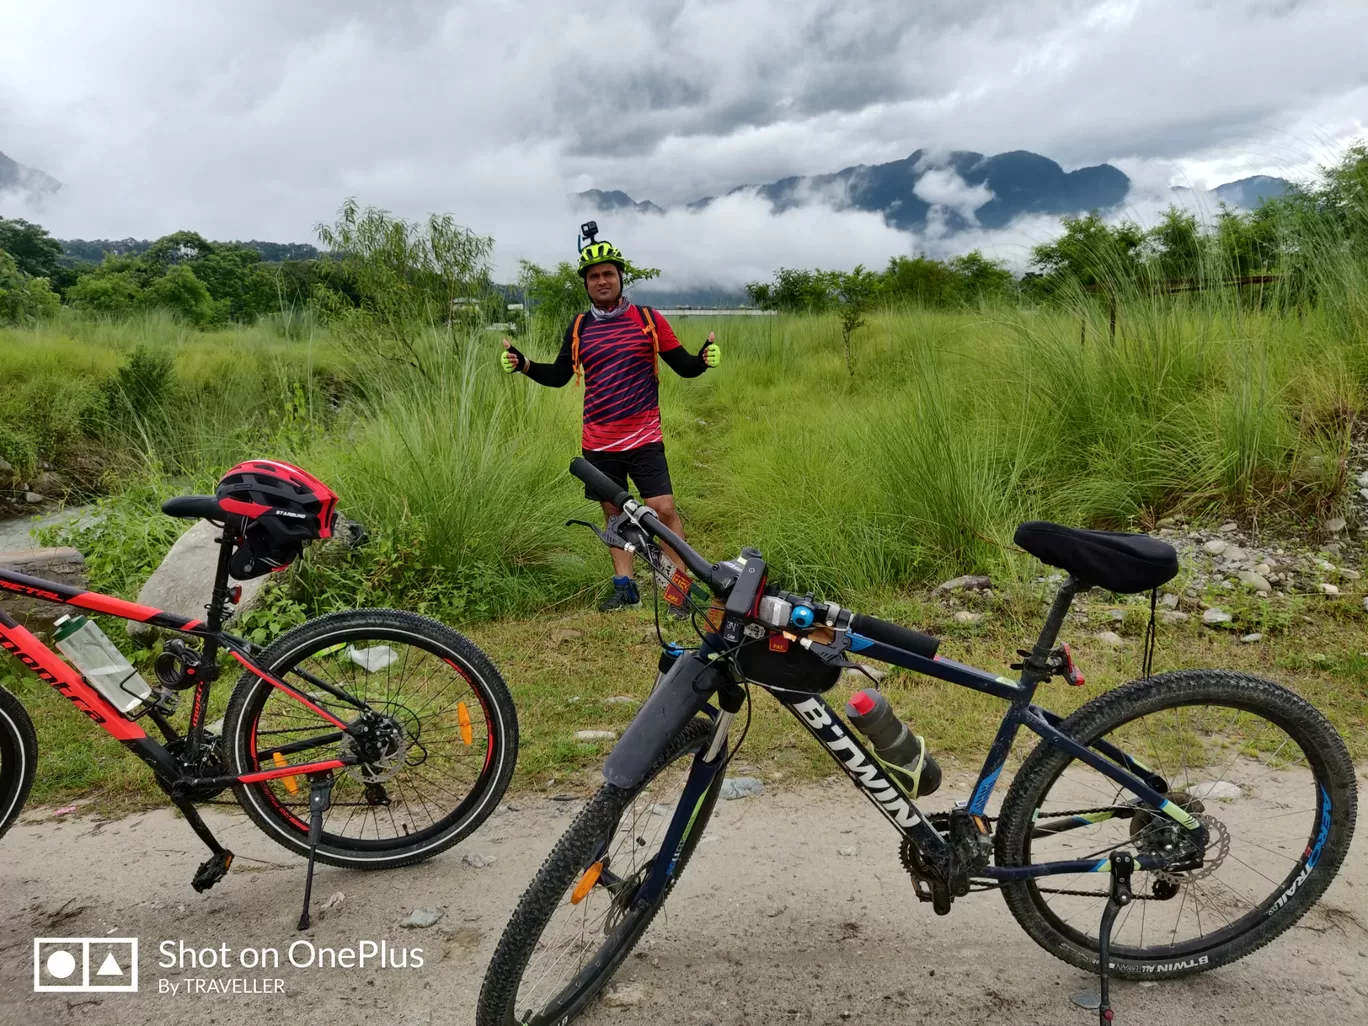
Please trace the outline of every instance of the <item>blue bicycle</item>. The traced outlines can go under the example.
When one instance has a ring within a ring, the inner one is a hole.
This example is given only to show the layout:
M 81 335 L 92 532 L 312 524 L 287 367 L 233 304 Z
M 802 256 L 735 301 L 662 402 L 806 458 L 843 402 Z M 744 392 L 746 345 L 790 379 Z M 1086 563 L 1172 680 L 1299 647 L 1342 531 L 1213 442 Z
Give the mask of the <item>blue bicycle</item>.
M 1037 688 L 1056 677 L 1082 685 L 1066 645 L 1055 643 L 1074 596 L 1094 586 L 1125 594 L 1155 590 L 1178 572 L 1174 549 L 1150 536 L 1077 530 L 1038 521 L 1018 527 L 1017 545 L 1067 574 L 1015 681 L 937 657 L 937 638 L 774 587 L 761 554 L 747 548 L 738 559 L 711 564 L 585 460 L 575 460 L 570 471 L 622 512 L 598 533 L 604 541 L 658 563 L 658 542 L 672 547 L 714 598 L 695 613 L 702 642 L 694 651 L 666 651 L 657 685 L 603 766 L 606 781 L 557 844 L 516 907 L 488 968 L 477 1011 L 478 1026 L 566 1024 L 603 988 L 643 934 L 693 855 L 715 805 L 730 754 L 729 730 L 757 684 L 790 710 L 901 835 L 902 859 L 917 897 L 945 915 L 955 899 L 980 890 L 1001 889 L 1012 916 L 1051 955 L 1101 976 L 1100 1023 L 1110 1023 L 1109 976 L 1167 979 L 1227 965 L 1273 940 L 1303 916 L 1329 885 L 1349 849 L 1356 817 L 1355 771 L 1343 740 L 1322 715 L 1292 691 L 1256 676 L 1218 670 L 1185 670 L 1144 677 L 1097 697 L 1065 719 L 1033 703 Z M 992 695 L 1010 703 L 970 799 L 943 813 L 924 813 L 917 802 L 935 783 L 923 760 L 914 774 L 881 760 L 820 696 L 834 686 L 854 653 Z M 995 786 L 1022 727 L 1042 738 L 1017 770 L 996 815 L 987 814 Z

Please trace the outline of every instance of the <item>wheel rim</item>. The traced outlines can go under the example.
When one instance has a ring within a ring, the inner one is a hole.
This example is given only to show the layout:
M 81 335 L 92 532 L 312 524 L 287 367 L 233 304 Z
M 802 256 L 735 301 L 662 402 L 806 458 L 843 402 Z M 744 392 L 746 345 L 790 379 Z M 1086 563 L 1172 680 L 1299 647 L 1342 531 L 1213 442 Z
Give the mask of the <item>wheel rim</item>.
M 362 749 L 350 735 L 311 749 L 282 756 L 287 766 L 346 756 L 372 755 L 371 761 L 335 772 L 330 808 L 325 814 L 321 844 L 361 851 L 381 851 L 413 845 L 448 832 L 452 825 L 463 821 L 488 790 L 504 745 L 500 722 L 475 670 L 458 654 L 429 639 L 399 630 L 363 627 L 332 633 L 282 657 L 276 665 L 284 683 L 296 688 L 317 705 L 349 725 L 365 718 L 382 738 L 372 749 Z M 261 686 L 250 711 L 247 764 L 266 771 L 280 766 L 272 754 L 278 747 L 338 732 L 335 727 L 274 687 Z M 297 836 L 308 833 L 308 777 L 299 776 L 266 781 L 253 786 L 275 815 Z M 297 675 L 298 668 L 370 704 L 372 713 L 364 713 Z
M 574 1010 L 592 979 L 610 976 L 629 947 L 634 934 L 642 930 L 653 906 L 631 909 L 632 900 L 659 853 L 697 751 L 701 748 L 701 740 L 685 749 L 652 778 L 625 806 L 611 833 L 598 837 L 538 937 L 537 944 L 523 971 L 512 1010 L 517 1022 L 534 1024 L 555 1022 Z M 590 887 L 581 888 L 587 874 L 593 878 Z M 572 902 L 577 890 L 583 891 L 578 902 Z
M 1297 887 L 1305 866 L 1321 858 L 1330 822 L 1329 796 L 1321 782 L 1315 753 L 1307 753 L 1282 724 L 1258 712 L 1233 703 L 1177 705 L 1132 718 L 1102 737 L 1165 778 L 1169 798 L 1207 823 L 1211 837 L 1200 869 L 1171 872 L 1135 872 L 1131 887 L 1139 898 L 1117 916 L 1111 948 L 1116 956 L 1149 959 L 1198 955 L 1252 929 Z M 1113 818 L 1052 834 L 1042 832 L 1069 820 L 1060 814 L 1121 807 L 1135 798 L 1092 768 L 1071 759 L 1047 784 L 1035 811 L 1033 834 L 1025 840 L 1025 863 L 1106 857 L 1115 849 L 1161 853 L 1182 850 L 1184 830 L 1171 828 L 1167 817 L 1141 813 L 1129 819 Z M 1105 873 L 1040 878 L 1027 884 L 1033 902 L 1052 927 L 1083 948 L 1096 950 L 1098 925 L 1111 881 Z M 1088 891 L 1088 896 L 1056 893 L 1061 890 Z

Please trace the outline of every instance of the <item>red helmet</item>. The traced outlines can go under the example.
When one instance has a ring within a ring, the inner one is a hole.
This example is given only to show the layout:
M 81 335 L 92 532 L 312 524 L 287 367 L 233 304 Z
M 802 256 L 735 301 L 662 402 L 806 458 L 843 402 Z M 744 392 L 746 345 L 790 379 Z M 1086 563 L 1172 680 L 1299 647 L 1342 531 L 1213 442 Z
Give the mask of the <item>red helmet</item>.
M 284 569 L 301 554 L 304 542 L 332 537 L 336 516 L 337 495 L 317 478 L 298 467 L 275 460 L 248 460 L 226 471 L 214 493 L 223 509 L 244 518 L 242 535 L 232 561 L 232 577 L 241 580 Z

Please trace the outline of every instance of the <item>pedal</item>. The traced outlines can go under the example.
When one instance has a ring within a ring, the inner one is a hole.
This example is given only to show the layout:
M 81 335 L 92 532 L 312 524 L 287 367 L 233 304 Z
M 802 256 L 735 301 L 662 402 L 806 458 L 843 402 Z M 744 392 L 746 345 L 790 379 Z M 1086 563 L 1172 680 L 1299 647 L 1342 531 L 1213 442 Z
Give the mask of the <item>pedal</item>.
M 311 781 L 310 802 L 309 851 L 306 873 L 306 881 L 302 912 L 298 927 L 300 931 L 307 930 L 312 923 L 309 912 L 317 846 L 321 837 L 323 816 L 330 806 L 330 797 L 333 784 L 333 778 L 331 772 L 308 775 Z
M 1134 866 L 1134 858 L 1129 852 L 1119 851 L 1111 854 L 1111 892 L 1103 912 L 1099 932 L 1099 973 L 1100 977 L 1099 1026 L 1110 1026 L 1114 1019 L 1114 1013 L 1109 1004 L 1109 985 L 1110 969 L 1109 964 L 1111 935 L 1118 913 L 1133 900 L 1131 877 Z
M 226 849 L 213 855 L 199 866 L 192 880 L 192 886 L 196 892 L 203 892 L 211 888 L 225 877 L 234 859 L 234 854 Z

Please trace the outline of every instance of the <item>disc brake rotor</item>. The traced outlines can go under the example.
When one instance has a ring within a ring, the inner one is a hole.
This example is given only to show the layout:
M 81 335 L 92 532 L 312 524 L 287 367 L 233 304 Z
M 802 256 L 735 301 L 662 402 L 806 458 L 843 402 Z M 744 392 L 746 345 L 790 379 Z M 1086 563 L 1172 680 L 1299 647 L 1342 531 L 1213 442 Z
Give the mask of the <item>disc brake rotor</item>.
M 369 785 L 389 782 L 396 777 L 405 764 L 409 746 L 407 734 L 394 720 L 383 721 L 384 737 L 361 746 L 351 735 L 345 736 L 339 746 L 339 754 L 343 757 L 354 757 L 366 760 L 346 767 L 344 772 L 360 783 Z
M 1230 835 L 1228 829 L 1214 815 L 1199 814 L 1194 817 L 1208 829 L 1208 844 L 1203 854 L 1203 864 L 1195 869 L 1172 872 L 1155 869 L 1154 874 L 1157 879 L 1164 880 L 1174 884 L 1180 884 L 1209 877 L 1219 869 L 1230 850 Z

